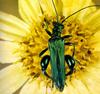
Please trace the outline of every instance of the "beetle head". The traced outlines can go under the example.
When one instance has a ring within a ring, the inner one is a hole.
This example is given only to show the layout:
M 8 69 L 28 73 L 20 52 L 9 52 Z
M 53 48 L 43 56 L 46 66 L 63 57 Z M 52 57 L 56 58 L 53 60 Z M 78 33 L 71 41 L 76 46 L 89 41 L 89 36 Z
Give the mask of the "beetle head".
M 62 31 L 64 27 L 65 26 L 61 23 L 57 22 L 53 22 L 53 26 L 54 26 L 53 30 L 53 34 L 60 34 Z

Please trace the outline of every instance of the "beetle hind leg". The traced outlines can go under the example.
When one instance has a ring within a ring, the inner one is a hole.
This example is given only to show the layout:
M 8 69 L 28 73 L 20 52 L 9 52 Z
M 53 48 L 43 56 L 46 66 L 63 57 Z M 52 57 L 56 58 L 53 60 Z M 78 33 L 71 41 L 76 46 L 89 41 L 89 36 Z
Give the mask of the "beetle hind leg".
M 72 74 L 74 70 L 75 62 L 74 58 L 73 57 L 69 55 L 65 55 L 65 60 L 70 70 L 66 75 L 67 76 Z
M 46 70 L 48 66 L 50 60 L 50 56 L 48 55 L 47 55 L 43 57 L 40 64 L 41 65 L 42 73 L 47 77 L 51 79 L 51 77 L 47 74 Z

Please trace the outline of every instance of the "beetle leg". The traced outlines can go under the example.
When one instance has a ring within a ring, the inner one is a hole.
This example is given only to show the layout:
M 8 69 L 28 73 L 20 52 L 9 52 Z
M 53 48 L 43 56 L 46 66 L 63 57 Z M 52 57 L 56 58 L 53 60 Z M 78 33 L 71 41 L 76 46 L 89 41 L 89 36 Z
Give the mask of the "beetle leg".
M 50 37 L 52 35 L 50 31 L 48 29 L 48 24 L 46 22 L 46 29 L 45 30 Z
M 54 88 L 54 81 L 52 79 L 52 88 Z
M 43 57 L 40 64 L 41 64 L 42 71 L 44 75 L 51 79 L 51 77 L 47 74 L 46 70 L 48 66 L 50 60 L 50 56 L 48 55 L 47 55 Z
M 52 36 L 51 32 L 48 30 L 48 22 L 46 18 L 44 18 L 45 26 L 46 26 L 45 29 L 46 33 L 50 36 Z
M 74 69 L 75 63 L 75 61 L 73 57 L 69 55 L 65 55 L 65 60 L 68 65 L 68 66 L 70 70 L 66 75 L 67 76 L 72 74 Z
M 72 57 L 74 57 L 75 51 L 75 44 L 70 42 L 66 42 L 68 43 L 65 43 L 65 45 L 73 46 L 73 50 Z
M 49 36 L 52 36 L 51 32 L 47 29 L 45 29 L 45 30 Z
M 62 39 L 66 39 L 72 37 L 72 35 L 66 35 L 62 37 Z
M 40 52 L 39 57 L 43 55 L 48 49 L 49 48 L 46 48 Z

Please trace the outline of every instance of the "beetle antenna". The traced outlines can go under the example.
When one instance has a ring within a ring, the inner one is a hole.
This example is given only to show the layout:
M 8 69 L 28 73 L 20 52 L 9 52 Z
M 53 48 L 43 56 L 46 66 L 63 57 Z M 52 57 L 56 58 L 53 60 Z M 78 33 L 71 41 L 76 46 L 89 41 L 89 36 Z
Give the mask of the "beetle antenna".
M 42 12 L 43 15 L 44 13 L 44 12 L 41 5 L 40 1 L 38 0 L 41 12 Z
M 53 0 L 52 1 L 54 8 L 56 15 L 57 21 L 58 23 L 58 15 L 56 7 Z
M 100 5 L 90 5 L 92 6 L 88 6 L 81 9 L 73 13 L 67 17 L 62 21 L 62 23 L 67 19 L 79 12 L 85 9 L 96 6 L 99 7 L 100 7 Z

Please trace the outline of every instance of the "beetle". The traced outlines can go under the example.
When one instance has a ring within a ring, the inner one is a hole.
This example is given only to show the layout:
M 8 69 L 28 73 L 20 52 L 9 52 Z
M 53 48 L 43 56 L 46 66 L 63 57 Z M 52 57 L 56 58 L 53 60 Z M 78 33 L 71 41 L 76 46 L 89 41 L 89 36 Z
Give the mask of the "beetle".
M 56 14 L 56 20 L 58 21 L 55 21 L 52 23 L 54 27 L 53 26 L 52 33 L 46 28 L 45 30 L 50 37 L 50 39 L 48 41 L 48 48 L 46 48 L 40 52 L 39 56 L 41 57 L 48 49 L 50 53 L 50 57 L 49 55 L 42 56 L 44 57 L 42 58 L 40 63 L 41 67 L 41 69 L 44 75 L 51 79 L 53 83 L 60 92 L 62 92 L 64 88 L 65 84 L 66 76 L 70 75 L 72 74 L 74 70 L 75 62 L 76 60 L 74 58 L 75 48 L 75 44 L 71 42 L 65 42 L 64 39 L 72 37 L 71 35 L 66 35 L 62 37 L 61 34 L 64 28 L 63 22 L 68 19 L 68 18 L 81 11 L 87 8 L 96 6 L 100 6 L 100 5 L 93 5 L 85 7 L 73 13 L 67 17 L 61 22 L 60 22 L 58 18 L 58 14 L 53 0 L 52 1 Z M 66 46 L 73 46 L 73 51 L 72 55 L 64 55 L 65 47 Z M 46 71 L 46 70 L 48 66 L 48 65 L 50 61 L 51 70 L 51 75 L 52 73 L 51 77 Z M 65 68 L 65 62 L 66 62 L 70 70 L 68 73 L 66 73 Z

